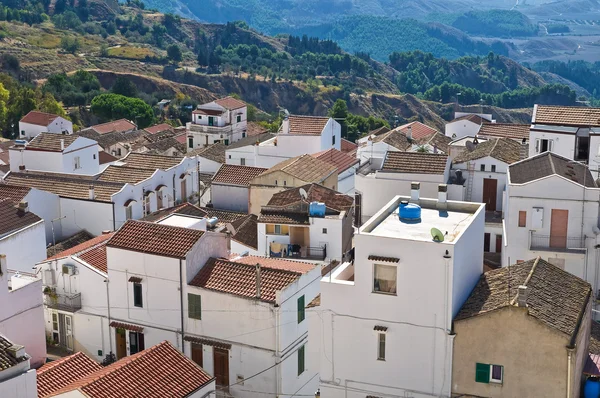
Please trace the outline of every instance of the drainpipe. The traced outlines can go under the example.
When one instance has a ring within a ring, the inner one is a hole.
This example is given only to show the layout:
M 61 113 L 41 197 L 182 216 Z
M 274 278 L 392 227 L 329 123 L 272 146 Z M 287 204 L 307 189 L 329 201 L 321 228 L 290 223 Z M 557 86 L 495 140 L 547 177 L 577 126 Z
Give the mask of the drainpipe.
M 105 279 L 104 281 L 106 284 L 107 304 L 107 314 L 108 318 L 109 334 L 109 347 L 110 353 L 113 353 L 112 338 L 110 331 L 110 327 L 111 319 L 110 310 L 109 289 L 109 279 Z
M 571 398 L 572 393 L 571 390 L 571 376 L 572 370 L 571 361 L 573 349 L 571 348 L 567 348 L 568 353 L 567 360 L 568 361 L 567 366 L 567 392 L 566 396 L 567 398 Z
M 175 179 L 175 174 L 173 174 L 173 206 L 175 206 L 176 202 L 176 196 Z
M 116 231 L 116 221 L 115 208 L 115 204 L 116 203 L 112 202 L 112 207 L 113 223 L 113 231 Z
M 181 325 L 182 347 L 182 352 L 185 356 L 184 327 L 184 317 L 183 296 L 183 260 L 181 259 L 179 260 L 180 264 L 180 293 Z

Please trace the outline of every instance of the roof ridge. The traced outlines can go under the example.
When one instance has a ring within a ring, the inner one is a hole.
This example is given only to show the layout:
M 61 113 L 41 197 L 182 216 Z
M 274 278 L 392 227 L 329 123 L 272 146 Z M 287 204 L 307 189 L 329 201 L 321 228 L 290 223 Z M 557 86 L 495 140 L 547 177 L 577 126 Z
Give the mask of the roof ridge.
M 489 153 L 488 156 L 492 156 L 492 154 L 493 154 L 500 139 L 499 137 L 498 139 L 494 140 L 494 146 L 493 144 L 492 148 Z
M 549 159 L 550 165 L 552 170 L 552 174 L 557 174 L 555 166 L 552 158 L 551 153 L 552 152 L 548 151 L 548 155 L 547 155 Z
M 527 276 L 525 280 L 520 286 L 526 286 L 527 288 L 527 285 L 531 279 L 535 271 L 540 259 L 539 255 L 534 262 L 530 271 Z M 514 305 L 516 301 L 518 298 L 518 291 L 517 293 L 513 299 L 511 300 L 510 305 Z
M 269 266 L 258 263 L 256 263 L 261 267 L 259 268 L 264 268 L 275 271 L 280 272 L 288 273 L 298 275 L 302 275 L 302 273 L 297 271 L 295 271 L 279 268 Z M 249 264 L 237 262 L 233 260 L 231 260 L 227 258 L 221 258 L 211 257 L 215 260 L 218 260 L 226 262 L 232 264 L 239 265 L 250 268 L 255 268 L 256 264 Z

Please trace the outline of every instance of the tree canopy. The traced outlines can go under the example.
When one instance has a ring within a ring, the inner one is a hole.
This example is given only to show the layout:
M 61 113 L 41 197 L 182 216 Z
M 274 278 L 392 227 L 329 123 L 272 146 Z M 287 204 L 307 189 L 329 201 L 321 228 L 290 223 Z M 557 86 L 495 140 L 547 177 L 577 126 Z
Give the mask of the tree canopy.
M 100 94 L 93 99 L 91 103 L 91 111 L 100 118 L 107 120 L 114 120 L 123 118 L 135 122 L 139 128 L 145 128 L 152 124 L 154 120 L 154 114 L 152 108 L 141 99 L 128 97 L 118 94 Z

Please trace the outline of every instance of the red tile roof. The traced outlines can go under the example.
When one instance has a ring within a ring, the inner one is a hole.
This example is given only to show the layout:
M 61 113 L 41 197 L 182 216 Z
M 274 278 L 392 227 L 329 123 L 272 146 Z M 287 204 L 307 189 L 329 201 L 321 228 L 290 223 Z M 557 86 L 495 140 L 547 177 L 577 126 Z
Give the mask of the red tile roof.
M 110 233 L 106 234 L 103 234 L 72 247 L 68 249 L 58 253 L 44 260 L 47 261 L 64 258 L 69 256 L 74 255 L 85 252 L 99 245 L 104 243 L 114 235 L 114 233 Z
M 288 207 L 301 204 L 306 208 L 306 202 L 311 202 L 315 201 L 324 203 L 330 209 L 338 211 L 348 211 L 352 206 L 354 202 L 353 197 L 340 193 L 334 190 L 321 185 L 312 183 L 299 187 L 290 189 L 273 194 L 268 203 L 269 208 L 279 207 L 278 208 Z M 307 200 L 303 201 L 300 194 L 300 189 L 304 189 L 307 194 Z
M 256 287 L 257 275 L 255 265 L 249 265 L 226 260 L 222 259 L 210 258 L 194 278 L 189 285 L 250 298 L 256 298 L 257 291 Z M 264 267 L 261 270 L 261 293 L 260 300 L 263 301 L 274 303 L 276 299 L 276 293 L 280 291 L 298 279 L 301 273 L 287 270 Z
M 244 186 L 249 186 L 251 180 L 268 169 L 264 168 L 224 164 L 223 164 L 216 173 L 212 180 L 213 183 L 219 183 Z
M 359 162 L 358 159 L 334 148 L 313 154 L 312 156 L 318 159 L 328 163 L 334 165 L 337 169 L 338 174 L 348 169 Z
M 94 130 L 100 134 L 104 134 L 112 132 L 123 132 L 132 130 L 136 129 L 136 125 L 133 123 L 125 119 L 121 119 L 114 121 L 105 123 L 92 126 L 89 128 Z
M 16 203 L 17 203 L 24 199 L 26 195 L 30 192 L 31 188 L 13 185 L 5 184 L 0 184 L 0 201 L 5 199 L 9 199 Z
M 490 122 L 489 121 L 476 114 L 467 114 L 469 115 L 464 115 L 456 118 L 451 121 L 450 123 L 463 120 L 466 120 L 476 124 L 482 125 L 484 123 Z
M 306 116 L 291 115 L 289 118 L 289 134 L 296 134 L 320 135 L 325 126 L 329 120 L 329 117 Z
M 107 243 L 107 246 L 121 249 L 151 254 L 161 256 L 184 259 L 191 249 L 203 235 L 203 231 L 154 223 L 142 221 L 129 220 L 123 225 Z
M 124 358 L 110 365 L 92 373 L 53 393 L 60 394 L 71 391 L 78 390 L 84 395 L 91 398 L 133 398 L 137 397 L 152 398 L 184 398 L 215 379 L 209 375 L 200 367 L 176 349 L 169 342 L 165 341 L 157 345 L 133 355 Z
M 342 152 L 346 153 L 351 152 L 357 149 L 358 148 L 358 144 L 352 142 L 346 139 L 342 138 L 340 144 L 340 148 Z
M 481 127 L 478 133 L 478 136 L 488 137 L 507 138 L 513 139 L 521 141 L 524 139 L 529 139 L 530 128 L 530 124 L 522 124 L 500 123 L 484 123 Z
M 237 263 L 256 266 L 255 265 L 260 263 L 261 267 L 268 268 L 298 272 L 303 274 L 307 273 L 316 267 L 316 264 L 279 258 L 258 256 L 247 256 L 230 258 L 230 261 Z
M 444 154 L 425 153 L 413 152 L 388 152 L 385 159 L 382 167 L 382 171 L 400 173 L 431 174 L 444 174 L 448 162 L 448 156 Z
M 223 111 L 219 110 L 211 109 L 197 109 L 192 112 L 194 114 L 208 115 L 213 116 L 219 116 L 223 114 Z
M 40 133 L 34 138 L 25 146 L 26 150 L 41 150 L 57 152 L 61 152 L 74 142 L 79 137 L 75 135 L 66 135 L 51 133 Z M 64 145 L 64 149 L 60 148 Z
M 37 381 L 38 397 L 42 398 L 50 395 L 76 381 L 94 372 L 102 369 L 102 366 L 82 352 L 74 354 L 46 364 L 37 370 Z
M 43 126 L 47 126 L 52 123 L 55 119 L 59 117 L 58 115 L 47 113 L 36 111 L 31 111 L 21 119 L 20 122 L 36 125 Z
M 420 122 L 415 121 L 398 127 L 395 130 L 402 132 L 406 135 L 408 132 L 410 127 L 412 138 L 414 140 L 418 140 L 425 137 L 437 132 L 437 130 L 426 125 Z
M 214 102 L 223 107 L 230 110 L 233 110 L 245 107 L 247 106 L 245 102 L 237 99 L 230 96 L 224 98 L 222 98 L 215 101 Z
M 160 132 L 172 130 L 174 128 L 168 124 L 164 123 L 163 123 L 152 126 L 143 129 L 147 132 L 151 134 L 155 134 Z
M 104 151 L 99 151 L 99 164 L 102 165 L 108 163 L 114 162 L 118 160 L 118 158 Z
M 106 245 L 103 243 L 85 252 L 78 255 L 79 258 L 102 272 L 107 273 L 107 266 Z
M 29 211 L 28 212 L 24 212 L 18 209 L 18 204 L 9 199 L 0 200 L 0 236 L 19 230 L 41 221 L 42 219 L 35 214 Z
M 260 135 L 268 132 L 268 129 L 267 129 L 256 122 L 247 122 L 247 125 L 246 136 L 249 137 Z

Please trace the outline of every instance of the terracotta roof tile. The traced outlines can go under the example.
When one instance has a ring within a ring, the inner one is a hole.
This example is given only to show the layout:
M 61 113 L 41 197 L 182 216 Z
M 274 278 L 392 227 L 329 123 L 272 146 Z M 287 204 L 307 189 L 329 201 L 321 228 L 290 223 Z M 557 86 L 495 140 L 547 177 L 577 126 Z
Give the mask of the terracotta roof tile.
M 378 136 L 390 132 L 388 131 L 392 131 L 386 126 L 382 126 L 378 128 L 370 131 L 371 132 L 368 132 L 367 136 Z
M 276 171 L 281 171 L 308 183 L 313 182 L 319 183 L 323 181 L 336 171 L 336 167 L 326 162 L 316 159 L 310 155 L 305 154 L 300 156 L 283 161 L 272 167 L 260 175 L 266 175 Z
M 530 124 L 521 124 L 499 123 L 484 123 L 481 127 L 478 133 L 478 136 L 488 137 L 505 138 L 513 139 L 522 142 L 523 139 L 529 140 Z
M 9 233 L 26 227 L 41 221 L 42 219 L 30 211 L 24 212 L 18 209 L 18 204 L 9 199 L 0 200 L 0 236 L 3 236 Z
M 469 115 L 464 115 L 456 118 L 449 122 L 450 123 L 464 120 L 469 121 L 473 123 L 481 125 L 489 121 L 485 119 L 478 115 L 474 114 L 467 114 Z
M 148 349 L 122 359 L 106 367 L 85 376 L 54 393 L 58 394 L 78 390 L 87 397 L 94 398 L 132 398 L 136 397 L 153 398 L 164 398 L 166 393 L 171 398 L 185 398 L 214 379 L 201 368 L 166 341 Z
M 41 150 L 57 152 L 62 152 L 61 145 L 61 141 L 63 141 L 65 149 L 75 141 L 79 137 L 75 135 L 67 135 L 51 133 L 40 133 L 29 142 L 26 146 L 26 150 Z
M 246 137 L 251 137 L 259 135 L 266 133 L 268 133 L 268 129 L 260 125 L 259 123 L 255 122 L 247 122 Z
M 218 163 L 225 164 L 225 152 L 228 147 L 221 143 L 216 143 L 206 147 L 194 149 L 187 154 L 189 156 L 194 156 L 196 155 L 213 161 Z
M 237 263 L 255 266 L 256 264 L 260 264 L 264 268 L 269 268 L 277 270 L 286 270 L 304 274 L 309 272 L 314 269 L 317 265 L 314 263 L 290 260 L 281 258 L 257 256 L 238 256 L 229 260 L 236 263 Z
M 329 120 L 329 117 L 306 116 L 291 115 L 289 118 L 289 134 L 296 134 L 320 135 L 325 126 Z
M 457 156 L 452 162 L 456 164 L 463 163 L 483 158 L 488 156 L 508 164 L 514 163 L 520 160 L 521 144 L 514 140 L 507 138 L 500 138 L 498 139 L 492 139 L 476 145 L 474 151 L 465 150 Z
M 255 145 L 262 142 L 266 141 L 272 138 L 276 137 L 276 135 L 268 132 L 256 135 L 248 136 L 237 141 L 229 145 L 225 149 L 226 151 L 246 146 Z
M 228 224 L 228 230 L 230 229 L 229 226 L 233 227 L 231 239 L 245 246 L 258 250 L 258 233 L 257 222 L 258 216 L 251 214 L 247 216 L 234 221 Z
M 405 134 L 396 130 L 392 130 L 385 133 L 375 136 L 371 139 L 373 143 L 383 142 L 401 151 L 405 151 L 412 147 L 412 141 L 407 138 Z
M 217 209 L 210 207 L 198 207 L 206 213 L 206 217 L 210 218 L 215 217 L 219 219 L 218 223 L 221 224 L 226 223 L 233 222 L 248 215 L 247 213 Z
M 43 126 L 47 126 L 52 123 L 55 119 L 59 117 L 58 115 L 47 113 L 36 111 L 31 111 L 21 119 L 20 122 L 36 125 Z
M 310 303 L 306 305 L 306 308 L 312 308 L 319 307 L 321 303 L 321 294 L 319 293 Z
M 272 196 L 267 205 L 270 208 L 276 207 L 287 208 L 301 206 L 306 209 L 307 204 L 314 201 L 324 203 L 327 208 L 340 212 L 347 211 L 353 206 L 354 200 L 352 197 L 338 192 L 332 189 L 314 183 L 276 193 Z M 304 189 L 307 194 L 307 200 L 303 201 L 300 194 L 300 189 Z
M 157 141 L 144 144 L 143 146 L 150 152 L 148 153 L 162 154 L 172 149 L 173 149 L 178 153 L 185 154 L 187 150 L 186 145 L 181 143 L 173 137 L 168 137 Z
M 119 159 L 118 158 L 102 150 L 103 151 L 99 151 L 98 157 L 100 166 L 101 165 L 103 165 L 107 163 L 111 163 L 116 161 Z
M 573 126 L 592 127 L 596 127 L 600 126 L 600 108 L 582 107 L 556 106 L 544 105 L 536 105 L 534 109 L 534 115 L 531 123 L 538 124 Z
M 558 175 L 579 184 L 583 184 L 585 180 L 585 186 L 595 189 L 596 185 L 593 176 L 587 166 L 573 161 L 550 152 L 547 152 L 519 162 L 509 166 L 510 182 L 516 184 L 522 184 L 552 175 Z
M 449 153 L 449 145 L 452 141 L 452 137 L 448 137 L 443 134 L 439 132 L 435 132 L 431 134 L 423 137 L 414 141 L 414 145 L 415 144 L 419 146 L 426 145 L 436 148 L 440 151 L 447 154 Z
M 122 159 L 128 167 L 152 169 L 154 170 L 159 169 L 165 170 L 180 164 L 184 158 L 180 157 L 166 156 L 131 152 Z
M 83 253 L 84 253 L 104 243 L 114 235 L 114 233 L 106 233 L 108 234 L 103 234 L 71 247 L 47 258 L 45 261 L 49 261 Z
M 593 354 L 598 355 L 600 354 L 600 324 L 596 321 L 592 321 L 591 330 L 589 349 L 589 352 Z
M 102 369 L 102 366 L 82 352 L 79 352 L 46 364 L 37 370 L 37 381 L 38 397 L 43 398 L 51 395 L 57 391 L 82 378 L 94 372 Z
M 14 345 L 11 341 L 4 337 L 5 336 L 0 335 L 0 371 L 8 369 L 28 359 L 29 357 L 25 356 L 18 358 L 13 357 L 7 350 Z
M 189 285 L 203 288 L 237 295 L 250 298 L 256 298 L 257 288 L 256 290 L 257 273 L 255 265 L 249 265 L 221 259 L 211 258 L 207 262 L 193 279 Z M 261 291 L 260 300 L 263 301 L 274 303 L 276 299 L 276 293 L 289 285 L 298 279 L 301 273 L 287 270 L 265 267 L 261 267 Z
M 415 152 L 388 152 L 383 164 L 382 171 L 386 171 L 398 173 L 440 174 L 445 173 L 448 157 L 448 156 L 444 154 L 425 153 Z
M 87 251 L 76 256 L 79 258 L 100 271 L 106 273 L 108 272 L 107 265 L 106 245 L 107 244 L 103 243 Z
M 145 135 L 150 135 L 141 130 L 136 130 L 124 132 L 112 132 L 100 134 L 93 130 L 87 129 L 76 133 L 76 135 L 96 141 L 100 147 L 108 151 L 110 147 L 116 144 L 121 144 L 131 150 L 140 143 L 146 142 Z
M 47 257 L 51 257 L 59 253 L 86 242 L 95 237 L 85 230 L 81 230 L 75 234 L 59 242 L 54 245 L 47 248 Z
M 431 135 L 432 134 L 438 132 L 437 130 L 417 121 L 405 124 L 394 129 L 395 131 L 399 131 L 406 135 L 407 135 L 410 128 L 411 135 L 413 140 L 418 140 Z
M 144 129 L 147 133 L 154 134 L 159 133 L 165 131 L 169 131 L 173 130 L 173 127 L 165 123 L 161 123 L 153 126 L 148 127 Z
M 332 147 L 331 149 L 313 154 L 312 156 L 318 159 L 326 162 L 335 166 L 337 169 L 338 174 L 339 174 L 360 162 L 357 158 L 338 150 Z
M 92 126 L 88 128 L 93 130 L 100 134 L 104 134 L 114 132 L 125 132 L 137 129 L 136 128 L 136 125 L 133 123 L 125 119 L 121 119 L 109 122 Z
M 263 208 L 258 218 L 259 223 L 279 224 L 294 225 L 309 225 L 309 217 L 307 212 L 296 212 L 296 213 L 288 211 L 282 210 L 268 210 Z
M 345 153 L 348 153 L 353 151 L 357 149 L 358 148 L 357 144 L 346 139 L 342 138 L 340 144 L 340 150 Z
M 223 164 L 219 169 L 212 179 L 212 183 L 218 183 L 243 186 L 249 186 L 250 182 L 253 178 L 267 170 L 264 168 L 245 166 Z
M 16 203 L 17 203 L 24 199 L 27 194 L 31 191 L 31 188 L 18 186 L 7 184 L 0 183 L 0 201 L 5 199 L 9 199 Z
M 177 258 L 185 258 L 187 254 L 203 235 L 203 231 L 148 222 L 129 220 L 123 225 L 107 243 L 107 246 L 121 249 L 146 253 L 161 256 Z
M 243 101 L 230 96 L 223 98 L 213 101 L 224 108 L 231 110 L 242 108 L 247 106 L 247 104 Z
M 131 167 L 110 165 L 98 176 L 98 181 L 121 183 L 127 183 L 136 184 L 151 177 L 155 172 L 156 170 L 135 168 Z
M 570 337 L 576 332 L 580 314 L 587 306 L 592 292 L 589 283 L 541 259 L 537 259 L 489 271 L 483 274 L 456 317 L 455 321 L 473 317 L 503 308 L 515 305 L 519 286 L 526 285 L 528 293 L 527 300 L 528 315 L 535 318 L 552 328 L 564 333 Z

